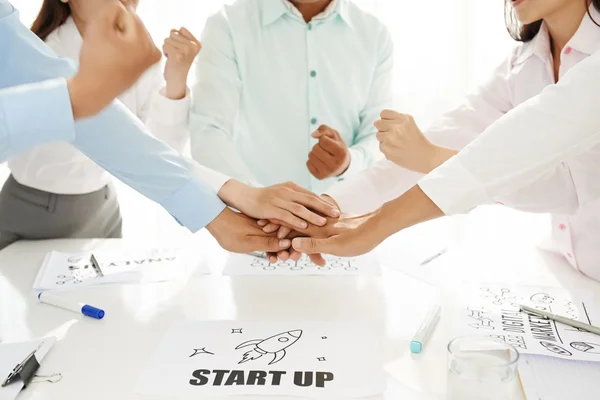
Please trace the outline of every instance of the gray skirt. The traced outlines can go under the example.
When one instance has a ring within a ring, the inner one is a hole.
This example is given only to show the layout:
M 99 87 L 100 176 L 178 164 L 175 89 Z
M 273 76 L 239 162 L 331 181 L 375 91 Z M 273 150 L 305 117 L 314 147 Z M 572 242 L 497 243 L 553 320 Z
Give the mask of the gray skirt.
M 18 240 L 35 240 L 69 238 L 119 238 L 122 234 L 122 219 L 114 186 L 110 184 L 100 190 L 88 194 L 76 195 L 65 195 L 46 192 L 22 185 L 10 175 L 0 192 L 0 250 Z

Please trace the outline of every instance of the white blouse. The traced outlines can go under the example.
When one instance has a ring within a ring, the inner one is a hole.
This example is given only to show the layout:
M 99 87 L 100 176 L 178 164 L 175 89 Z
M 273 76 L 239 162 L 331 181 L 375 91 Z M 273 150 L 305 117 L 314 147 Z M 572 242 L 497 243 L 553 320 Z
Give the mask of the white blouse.
M 553 227 L 553 250 L 564 255 L 573 267 L 600 281 L 600 269 L 597 246 L 600 241 L 600 185 L 596 171 L 600 171 L 600 145 L 583 154 L 566 159 L 556 169 L 524 187 L 517 177 L 503 176 L 504 187 L 490 196 L 506 205 L 526 211 L 552 213 Z M 488 82 L 467 98 L 464 104 L 443 116 L 424 133 L 434 143 L 454 149 L 462 149 L 500 118 L 523 103 L 535 107 L 536 98 L 546 87 L 554 85 L 553 63 L 548 30 L 542 25 L 541 31 L 532 41 L 519 46 L 496 70 Z M 343 211 L 354 212 L 369 211 L 398 196 L 418 182 L 423 190 L 447 213 L 452 213 L 452 205 L 445 209 L 444 204 L 452 204 L 453 193 L 464 189 L 450 187 L 453 181 L 444 179 L 443 171 L 453 172 L 443 166 L 420 181 L 423 175 L 401 168 L 386 160 L 353 179 L 340 183 L 328 192 L 340 205 Z M 600 29 L 586 14 L 576 33 L 562 50 L 559 80 L 575 65 L 600 50 Z M 502 163 L 525 164 L 528 153 L 536 153 L 536 147 L 514 147 L 512 157 L 503 151 Z M 535 146 L 544 147 L 544 141 L 555 142 L 555 137 L 546 135 L 547 130 L 535 131 L 539 126 L 523 125 L 519 129 L 522 135 L 535 135 L 537 142 Z M 488 160 L 478 158 L 478 167 L 485 171 Z M 593 6 L 589 8 L 594 19 L 600 22 L 600 15 Z M 476 178 L 466 179 L 464 173 L 460 181 L 477 185 Z M 512 140 L 517 132 L 503 132 Z M 447 164 L 458 165 L 459 157 Z M 554 111 L 548 109 L 548 121 Z M 559 135 L 568 136 L 569 132 L 561 131 Z M 499 146 L 502 138 L 496 137 Z M 543 119 L 543 112 L 536 116 Z M 513 126 L 519 126 L 515 118 Z M 475 148 L 470 155 L 475 156 Z M 496 170 L 498 166 L 489 166 Z
M 50 143 L 35 148 L 10 159 L 8 164 L 14 178 L 21 184 L 43 191 L 60 194 L 84 194 L 99 190 L 111 181 L 110 175 L 68 143 Z M 160 65 L 153 67 L 142 76 L 133 87 L 119 97 L 120 101 L 143 122 L 158 139 L 162 140 L 181 153 L 189 141 L 188 125 L 190 104 L 191 103 L 189 94 L 182 100 L 171 100 L 164 96 L 162 91 L 163 81 Z M 64 24 L 49 35 L 45 43 L 60 56 L 78 60 L 83 40 L 72 18 L 69 18 Z

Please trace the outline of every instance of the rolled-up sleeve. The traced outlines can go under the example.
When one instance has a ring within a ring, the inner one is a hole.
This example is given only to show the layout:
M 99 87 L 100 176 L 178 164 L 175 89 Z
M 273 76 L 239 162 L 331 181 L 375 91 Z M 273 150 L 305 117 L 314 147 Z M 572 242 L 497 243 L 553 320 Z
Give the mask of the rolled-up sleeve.
M 428 197 L 447 215 L 466 212 L 477 206 L 511 193 L 533 182 L 556 169 L 562 161 L 585 152 L 600 142 L 600 113 L 598 109 L 600 102 L 600 53 L 596 53 L 574 67 L 555 85 L 549 86 L 540 94 L 507 113 L 457 155 L 421 180 L 418 184 Z

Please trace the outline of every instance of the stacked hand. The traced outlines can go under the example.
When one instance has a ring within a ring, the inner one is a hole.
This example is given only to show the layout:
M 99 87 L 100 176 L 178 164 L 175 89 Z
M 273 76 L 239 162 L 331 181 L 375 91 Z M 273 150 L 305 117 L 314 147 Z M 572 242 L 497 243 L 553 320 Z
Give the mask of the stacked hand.
M 77 75 L 68 82 L 68 87 L 75 119 L 89 117 L 98 113 L 115 98 L 134 84 L 142 74 L 151 66 L 160 60 L 161 55 L 141 21 L 135 13 L 133 6 L 126 6 L 119 2 L 112 2 L 105 6 L 101 13 L 94 20 L 90 22 L 84 34 L 84 39 L 80 59 L 80 66 Z
M 320 180 L 341 175 L 348 169 L 351 160 L 349 149 L 339 133 L 326 125 L 322 125 L 317 131 L 312 134 L 312 137 L 320 140 L 312 149 L 308 156 L 307 167 L 311 174 Z
M 402 114 L 392 110 L 384 110 L 381 114 L 381 119 L 373 123 L 378 130 L 377 137 L 380 143 L 380 149 L 387 159 L 400 166 L 416 172 L 428 173 L 439 166 L 456 153 L 452 150 L 437 146 L 433 144 L 425 137 L 416 124 L 412 116 L 406 114 Z

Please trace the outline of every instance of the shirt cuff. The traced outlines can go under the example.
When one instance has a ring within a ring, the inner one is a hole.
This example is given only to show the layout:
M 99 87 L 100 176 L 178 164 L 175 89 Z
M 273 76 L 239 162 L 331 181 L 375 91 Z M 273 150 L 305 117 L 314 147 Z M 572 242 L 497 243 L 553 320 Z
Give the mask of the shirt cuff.
M 192 173 L 195 178 L 199 179 L 203 182 L 213 190 L 216 195 L 225 183 L 232 179 L 231 177 L 215 170 L 209 168 L 200 164 L 193 160 L 186 159 L 190 165 Z
M 181 225 L 186 226 L 191 232 L 196 232 L 203 228 L 213 220 L 225 209 L 225 205 L 212 190 L 206 190 L 209 188 L 200 179 L 193 177 L 185 185 L 161 204 Z
M 350 158 L 350 163 L 347 169 L 340 175 L 336 177 L 336 181 L 340 182 L 355 175 L 362 170 L 361 166 L 362 162 L 362 155 L 361 151 L 353 148 L 349 148 Z
M 466 213 L 480 205 L 493 202 L 484 188 L 469 171 L 463 167 L 458 158 L 455 157 L 433 171 L 420 180 L 418 184 L 421 189 L 446 215 L 452 215 Z
M 4 123 L 9 136 L 11 151 L 14 154 L 30 149 L 38 145 L 51 142 L 62 141 L 72 142 L 75 137 L 75 126 L 71 102 L 66 80 L 63 78 L 59 78 L 42 82 L 20 86 L 8 89 L 9 93 L 0 96 L 0 124 Z
M 191 105 L 191 97 L 189 87 L 186 91 L 186 94 L 184 98 L 176 100 L 166 97 L 166 88 L 162 88 L 159 92 L 159 96 L 155 96 L 153 115 L 158 122 L 164 125 L 175 125 L 188 122 L 189 117 L 189 113 Z

